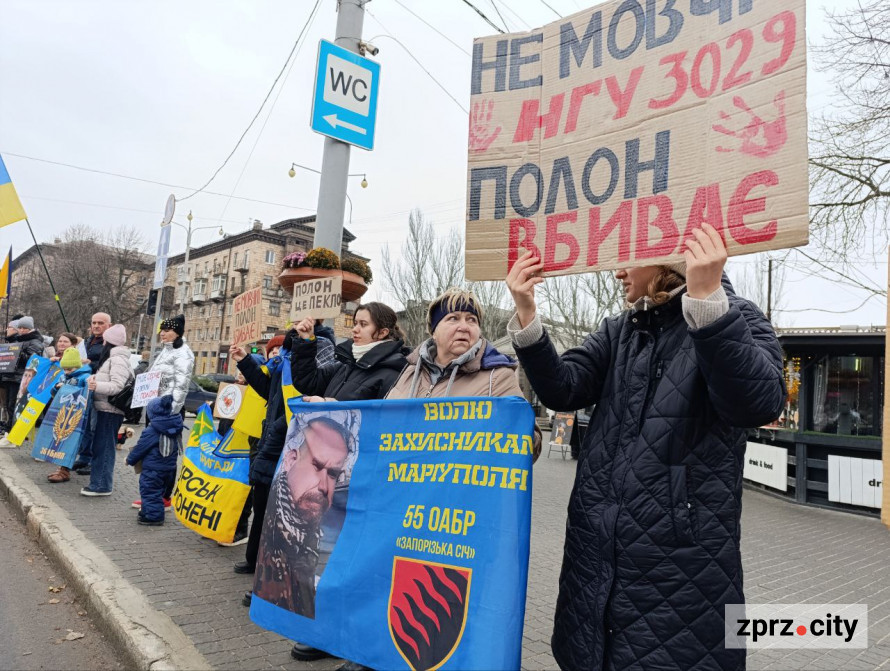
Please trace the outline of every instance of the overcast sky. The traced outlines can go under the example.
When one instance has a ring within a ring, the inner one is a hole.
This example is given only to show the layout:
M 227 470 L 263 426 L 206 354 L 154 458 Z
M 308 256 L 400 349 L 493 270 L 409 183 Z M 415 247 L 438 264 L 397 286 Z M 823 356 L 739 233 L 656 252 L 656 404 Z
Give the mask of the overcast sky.
M 310 14 L 315 0 L 260 0 L 241 2 L 156 0 L 150 3 L 115 0 L 4 0 L 0 32 L 0 150 L 40 242 L 49 241 L 73 224 L 84 223 L 101 229 L 131 224 L 144 232 L 148 250 L 154 252 L 166 198 L 171 192 L 181 199 L 206 182 L 224 160 L 257 111 Z M 380 252 L 387 243 L 397 250 L 405 236 L 408 212 L 418 206 L 443 230 L 464 226 L 467 116 L 458 104 L 468 107 L 472 37 L 492 34 L 492 29 L 461 0 L 374 0 L 368 3 L 363 34 L 380 48 L 381 86 L 375 151 L 352 150 L 351 173 L 367 173 L 368 189 L 360 188 L 361 177 L 351 179 L 353 249 L 371 258 L 378 277 L 369 295 L 383 300 Z M 244 230 L 254 217 L 267 224 L 315 212 L 319 176 L 300 169 L 292 180 L 287 173 L 292 161 L 320 169 L 323 138 L 309 130 L 309 120 L 318 40 L 334 38 L 336 0 L 322 0 L 294 61 L 240 147 L 207 191 L 178 204 L 175 220 L 184 223 L 189 209 L 194 213 L 193 225 L 212 227 L 193 233 L 193 247 L 215 240 L 220 224 L 228 234 Z M 875 298 L 853 312 L 867 295 L 820 279 L 804 279 L 791 267 L 781 301 L 780 326 L 886 324 L 886 301 Z M 558 18 L 541 0 L 495 0 L 510 31 L 540 26 Z M 31 244 L 24 222 L 0 229 L 0 248 L 22 252 Z M 808 107 L 812 114 L 829 103 L 827 79 L 810 68 Z M 808 1 L 808 41 L 819 44 L 826 29 L 822 4 Z M 92 173 L 15 156 L 26 156 L 170 184 L 166 186 Z M 875 265 L 864 263 L 857 270 L 886 287 L 887 258 Z M 590 5 L 573 0 L 547 0 L 564 16 Z M 171 255 L 184 250 L 185 232 L 174 226 Z M 473 1 L 496 22 L 501 23 L 490 0 Z M 406 10 L 406 6 L 457 44 L 452 44 Z M 730 261 L 737 268 L 755 262 L 751 256 Z M 856 6 L 849 0 L 832 0 L 831 7 Z M 813 307 L 847 312 L 841 315 L 813 311 Z M 409 50 L 442 88 L 409 56 Z

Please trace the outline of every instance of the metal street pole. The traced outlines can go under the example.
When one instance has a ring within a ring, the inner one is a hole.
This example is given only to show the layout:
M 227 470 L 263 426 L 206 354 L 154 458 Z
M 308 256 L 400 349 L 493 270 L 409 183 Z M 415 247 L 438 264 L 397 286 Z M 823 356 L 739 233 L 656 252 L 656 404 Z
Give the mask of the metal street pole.
M 187 277 L 188 266 L 190 253 L 190 247 L 192 232 L 192 228 L 191 226 L 193 218 L 191 210 L 187 216 L 188 224 L 186 245 L 184 257 L 183 270 L 186 271 L 185 276 Z M 185 291 L 187 283 L 184 279 L 180 300 L 180 314 L 184 314 L 185 300 Z
M 313 246 L 326 248 L 333 251 L 339 256 L 342 250 L 342 237 L 350 156 L 350 145 L 326 136 L 324 146 L 314 239 Z M 335 44 L 355 53 L 359 53 L 359 41 L 361 40 L 364 14 L 364 5 L 369 0 L 340 0 L 337 19 Z

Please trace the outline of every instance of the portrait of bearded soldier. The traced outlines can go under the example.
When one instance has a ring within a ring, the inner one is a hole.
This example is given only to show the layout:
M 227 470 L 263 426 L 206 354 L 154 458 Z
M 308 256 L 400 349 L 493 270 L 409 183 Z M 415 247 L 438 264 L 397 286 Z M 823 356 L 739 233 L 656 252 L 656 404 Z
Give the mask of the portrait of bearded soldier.
M 289 430 L 281 467 L 274 479 L 263 530 L 256 570 L 254 595 L 287 610 L 311 618 L 315 618 L 316 569 L 318 565 L 322 520 L 332 504 L 336 485 L 342 480 L 347 462 L 355 450 L 354 441 L 348 429 L 338 422 L 325 416 L 309 419 L 301 431 Z

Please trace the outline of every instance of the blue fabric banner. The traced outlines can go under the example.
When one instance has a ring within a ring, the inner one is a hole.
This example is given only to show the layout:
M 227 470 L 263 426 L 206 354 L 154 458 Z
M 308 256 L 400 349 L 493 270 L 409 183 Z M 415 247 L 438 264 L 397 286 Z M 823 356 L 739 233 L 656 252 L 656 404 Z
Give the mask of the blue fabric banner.
M 45 415 L 35 438 L 31 457 L 70 468 L 76 460 L 83 434 L 90 416 L 91 400 L 91 393 L 88 389 L 72 384 L 66 384 L 59 389 Z
M 33 355 L 26 365 L 26 371 L 32 368 L 35 372 L 32 380 L 28 383 L 27 390 L 30 397 L 46 404 L 52 399 L 55 384 L 63 373 L 57 362 L 53 362 L 46 358 Z
M 250 614 L 255 623 L 289 638 L 376 669 L 519 669 L 527 582 L 532 481 L 533 412 L 523 398 L 463 398 L 320 403 L 290 402 L 294 415 L 272 486 L 264 522 Z

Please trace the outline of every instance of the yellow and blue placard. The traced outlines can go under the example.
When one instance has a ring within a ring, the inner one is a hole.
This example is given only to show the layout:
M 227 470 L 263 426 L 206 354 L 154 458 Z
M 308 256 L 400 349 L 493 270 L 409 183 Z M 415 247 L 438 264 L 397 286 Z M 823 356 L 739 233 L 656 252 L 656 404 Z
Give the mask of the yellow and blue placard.
M 259 551 L 250 616 L 254 622 L 285 637 L 376 669 L 520 669 L 528 565 L 532 483 L 533 411 L 522 398 L 425 399 L 323 403 L 290 402 L 294 415 L 271 488 Z
M 84 432 L 89 420 L 91 404 L 91 393 L 88 389 L 72 384 L 66 384 L 57 391 L 36 435 L 32 452 L 32 457 L 54 464 L 70 468 L 76 460 Z
M 27 216 L 19 199 L 1 155 L 0 155 L 0 227 L 5 226 L 26 219 Z
M 47 404 L 52 398 L 54 384 L 63 373 L 58 364 L 37 355 L 32 355 L 26 364 L 25 375 L 33 374 L 26 387 L 27 399 L 23 408 L 11 430 L 7 435 L 8 440 L 16 445 L 21 445 L 29 434 L 36 426 L 37 421 Z M 20 399 L 18 403 L 22 403 L 24 399 Z
M 189 443 L 184 452 L 180 471 L 173 497 L 173 506 L 177 519 L 185 526 L 202 536 L 221 542 L 231 542 L 234 538 L 236 528 L 250 490 L 248 483 L 249 460 L 247 452 L 220 454 L 221 441 L 211 422 L 209 431 L 205 424 L 196 420 Z M 210 412 L 206 404 L 199 409 L 199 417 L 205 409 Z

